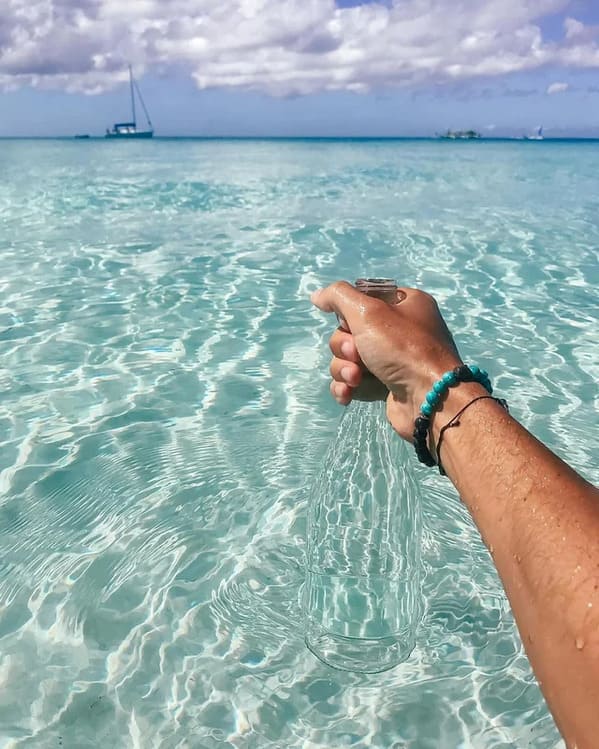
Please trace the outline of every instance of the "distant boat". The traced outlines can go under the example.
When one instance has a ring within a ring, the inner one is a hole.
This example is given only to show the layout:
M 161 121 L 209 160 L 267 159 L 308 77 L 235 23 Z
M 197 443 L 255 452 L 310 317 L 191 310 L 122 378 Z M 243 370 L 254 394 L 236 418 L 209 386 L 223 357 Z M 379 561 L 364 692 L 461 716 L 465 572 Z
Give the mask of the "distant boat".
M 524 140 L 532 140 L 537 141 L 544 140 L 543 130 L 543 126 L 539 126 L 533 135 L 524 135 Z
M 77 134 L 73 137 L 76 139 L 89 139 L 91 135 L 87 134 Z
M 448 139 L 452 140 L 461 139 L 468 140 L 481 138 L 481 134 L 473 130 L 465 130 L 467 131 L 459 130 L 457 131 L 449 130 L 447 132 L 439 135 L 438 137 L 442 139 Z
M 104 137 L 114 139 L 145 139 L 152 138 L 154 133 L 152 124 L 140 90 L 133 76 L 131 66 L 129 66 L 131 106 L 132 110 L 132 117 L 130 122 L 114 123 L 112 130 L 107 129 Z M 135 93 L 136 91 L 140 101 L 148 124 L 148 129 L 140 131 L 137 127 L 135 105 Z

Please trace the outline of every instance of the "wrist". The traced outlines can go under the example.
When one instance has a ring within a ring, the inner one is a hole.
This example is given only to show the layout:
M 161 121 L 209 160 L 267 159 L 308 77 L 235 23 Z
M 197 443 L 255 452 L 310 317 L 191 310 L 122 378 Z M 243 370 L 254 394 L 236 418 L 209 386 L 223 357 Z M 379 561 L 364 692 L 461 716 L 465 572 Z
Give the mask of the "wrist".
M 462 382 L 457 386 L 449 389 L 445 397 L 442 402 L 432 415 L 431 420 L 430 433 L 430 441 L 436 445 L 438 441 L 440 430 L 467 404 L 477 397 L 488 395 L 488 392 L 483 385 L 477 382 Z
M 387 385 L 390 395 L 388 399 L 387 416 L 392 427 L 402 438 L 411 440 L 415 420 L 420 414 L 420 407 L 434 383 L 441 379 L 443 374 L 463 364 L 459 357 L 449 355 L 442 357 L 438 357 L 435 363 L 426 363 L 422 362 L 419 371 L 411 373 L 410 381 L 395 385 L 391 384 Z M 476 383 L 463 383 L 468 385 Z
M 443 373 L 441 377 L 433 382 L 432 386 L 426 394 L 414 423 L 412 439 L 418 460 L 428 466 L 438 465 L 440 473 L 445 474 L 437 454 L 444 433 L 448 427 L 458 425 L 461 413 L 479 400 L 490 398 L 493 391 L 487 372 L 476 365 L 462 364 Z M 451 390 L 469 384 L 475 387 L 463 387 L 459 397 L 450 397 Z M 453 410 L 453 415 L 448 416 L 452 403 L 457 410 Z M 437 449 L 435 445 L 435 436 L 438 436 Z
M 506 401 L 492 396 L 485 388 L 477 383 L 465 383 L 476 387 L 465 387 L 461 393 L 455 392 L 450 402 L 446 403 L 445 414 L 441 408 L 433 424 L 431 420 L 429 434 L 429 447 L 431 456 L 442 475 L 448 475 L 455 485 L 458 478 L 456 459 L 460 460 L 469 455 L 471 459 L 477 451 L 476 445 L 497 428 L 498 424 L 509 421 L 509 412 Z M 451 428 L 460 426 L 460 429 Z
M 458 357 L 446 357 L 434 364 L 430 364 L 424 367 L 418 379 L 418 386 L 414 388 L 413 393 L 412 402 L 413 422 L 420 414 L 421 405 L 425 402 L 427 393 L 431 390 L 435 382 L 439 382 L 445 373 L 451 371 L 455 368 L 465 363 Z M 456 388 L 450 388 L 447 393 L 445 399 L 450 396 L 450 391 Z M 441 410 L 443 404 L 440 404 L 438 410 Z

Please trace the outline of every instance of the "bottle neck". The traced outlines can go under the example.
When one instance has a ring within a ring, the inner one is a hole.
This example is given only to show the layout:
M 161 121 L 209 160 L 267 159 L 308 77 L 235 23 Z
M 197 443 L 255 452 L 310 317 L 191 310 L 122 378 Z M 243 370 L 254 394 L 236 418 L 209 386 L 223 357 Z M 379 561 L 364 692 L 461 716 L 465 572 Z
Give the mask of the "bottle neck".
M 354 286 L 360 291 L 369 296 L 380 299 L 389 304 L 397 304 L 398 300 L 397 295 L 397 284 L 393 279 L 379 278 L 358 278 Z

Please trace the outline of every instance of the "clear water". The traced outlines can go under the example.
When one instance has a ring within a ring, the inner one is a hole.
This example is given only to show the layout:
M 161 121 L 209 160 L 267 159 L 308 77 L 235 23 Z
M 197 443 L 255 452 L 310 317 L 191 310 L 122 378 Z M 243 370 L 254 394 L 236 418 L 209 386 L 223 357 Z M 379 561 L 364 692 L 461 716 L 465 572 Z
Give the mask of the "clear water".
M 591 479 L 599 480 L 596 442 L 592 439 L 598 372 L 597 303 L 599 228 L 599 148 L 596 144 L 383 142 L 355 143 L 158 141 L 146 143 L 0 141 L 0 532 L 0 747 L 248 747 L 369 747 L 401 749 L 555 747 L 560 742 L 531 673 L 487 552 L 446 479 L 420 468 L 425 529 L 422 553 L 426 614 L 411 659 L 389 673 L 365 676 L 336 672 L 321 664 L 304 646 L 300 609 L 307 491 L 335 432 L 339 412 L 327 395 L 327 338 L 332 322 L 309 308 L 308 291 L 338 277 L 390 275 L 435 292 L 468 360 L 485 367 L 522 421 Z

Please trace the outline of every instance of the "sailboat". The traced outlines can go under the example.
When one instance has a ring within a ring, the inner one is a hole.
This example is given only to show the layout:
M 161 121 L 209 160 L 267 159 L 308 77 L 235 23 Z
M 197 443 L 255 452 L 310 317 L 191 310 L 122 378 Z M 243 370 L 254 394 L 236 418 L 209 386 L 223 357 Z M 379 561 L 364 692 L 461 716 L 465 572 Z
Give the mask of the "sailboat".
M 533 135 L 525 135 L 524 138 L 526 140 L 544 140 L 543 130 L 543 126 L 539 126 Z
M 152 138 L 154 133 L 152 124 L 140 90 L 133 76 L 131 66 L 129 65 L 130 90 L 132 114 L 131 122 L 115 123 L 111 131 L 107 128 L 105 138 L 122 139 L 145 139 Z M 137 127 L 135 105 L 135 93 L 136 91 L 140 101 L 147 121 L 148 129 L 140 131 Z

